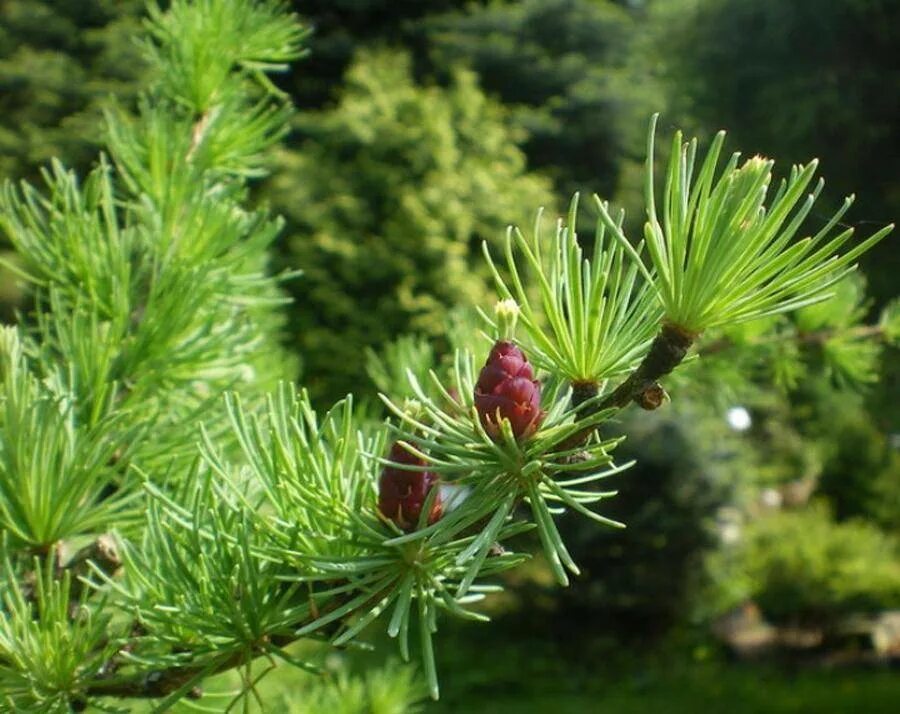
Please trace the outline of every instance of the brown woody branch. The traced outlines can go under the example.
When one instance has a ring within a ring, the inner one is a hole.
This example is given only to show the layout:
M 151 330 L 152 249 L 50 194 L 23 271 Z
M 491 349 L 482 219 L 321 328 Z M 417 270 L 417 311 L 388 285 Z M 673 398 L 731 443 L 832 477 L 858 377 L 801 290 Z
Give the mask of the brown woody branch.
M 636 370 L 619 386 L 600 401 L 580 410 L 578 416 L 587 417 L 609 408 L 623 408 L 633 401 L 644 409 L 653 410 L 660 406 L 667 396 L 657 380 L 667 375 L 682 362 L 699 335 L 666 321 L 662 326 L 644 359 Z M 798 343 L 811 345 L 822 344 L 836 336 L 845 336 L 852 339 L 883 337 L 885 331 L 881 325 L 865 325 L 846 329 L 833 329 L 785 334 L 769 335 L 749 341 L 749 345 L 756 346 L 791 340 Z M 598 385 L 594 383 L 574 383 L 571 401 L 572 407 L 577 410 L 583 404 L 598 395 Z M 699 347 L 699 355 L 706 356 L 717 354 L 742 345 L 726 338 L 721 338 Z M 570 449 L 585 441 L 595 429 L 591 428 L 575 435 L 561 446 L 561 450 Z
M 225 658 L 211 669 L 206 665 L 186 664 L 157 670 L 137 672 L 124 677 L 104 679 L 99 677 L 85 691 L 86 697 L 104 697 L 153 699 L 166 697 L 200 676 L 209 677 L 238 667 L 246 663 L 245 653 L 237 652 Z M 267 655 L 268 644 L 278 647 L 286 646 L 299 639 L 291 634 L 264 636 L 254 653 L 253 659 Z M 198 698 L 203 695 L 199 687 L 194 687 L 185 695 L 191 698 Z M 131 645 L 126 645 L 121 651 L 133 649 Z M 112 666 L 109 671 L 115 671 L 116 666 Z
M 666 395 L 658 380 L 667 375 L 681 363 L 698 335 L 666 321 L 651 344 L 650 349 L 636 370 L 615 389 L 598 402 L 583 406 L 589 400 L 597 396 L 599 389 L 598 384 L 591 382 L 574 383 L 571 403 L 580 418 L 587 418 L 609 408 L 622 408 L 633 402 L 648 410 L 656 409 L 664 402 Z M 570 438 L 559 447 L 560 451 L 569 450 L 584 442 L 595 431 L 595 427 L 591 427 Z
M 100 697 L 154 699 L 165 698 L 193 680 L 213 676 L 247 664 L 246 652 L 235 652 L 211 668 L 207 665 L 186 664 L 150 671 L 141 671 L 121 677 L 98 678 L 83 692 L 86 697 Z M 285 633 L 271 633 L 263 636 L 253 650 L 251 660 L 266 656 L 271 646 L 282 648 L 300 640 L 293 632 Z M 313 608 L 309 621 L 296 623 L 295 630 L 344 604 L 352 595 L 346 593 L 335 597 L 328 607 L 321 610 Z M 324 626 L 323 631 L 327 638 L 336 633 L 350 614 Z M 185 695 L 190 698 L 201 698 L 202 692 L 197 685 Z M 111 660 L 105 671 L 111 674 L 117 670 L 119 663 Z M 359 610 L 365 610 L 369 604 L 381 599 L 382 594 L 375 594 L 371 600 L 361 606 Z M 129 642 L 119 652 L 134 650 L 134 642 Z M 141 630 L 135 630 L 134 635 L 138 637 L 147 633 Z
M 642 402 L 651 402 L 660 389 L 657 381 L 672 372 L 683 360 L 698 335 L 671 323 L 663 323 L 660 331 L 654 339 L 648 352 L 639 366 L 627 379 L 595 406 L 596 412 L 613 407 L 623 408 L 633 401 Z

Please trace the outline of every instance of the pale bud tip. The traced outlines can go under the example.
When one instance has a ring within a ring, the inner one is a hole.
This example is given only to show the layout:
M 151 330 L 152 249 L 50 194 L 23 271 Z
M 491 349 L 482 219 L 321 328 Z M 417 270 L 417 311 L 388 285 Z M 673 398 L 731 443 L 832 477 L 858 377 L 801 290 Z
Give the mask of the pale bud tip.
M 495 312 L 499 334 L 502 339 L 512 339 L 514 332 L 516 322 L 520 313 L 520 309 L 517 303 L 514 299 L 509 298 L 497 302 L 495 306 Z
M 517 317 L 520 311 L 520 309 L 517 303 L 514 299 L 510 298 L 511 299 L 505 299 L 497 302 L 495 306 L 495 314 L 499 317 Z

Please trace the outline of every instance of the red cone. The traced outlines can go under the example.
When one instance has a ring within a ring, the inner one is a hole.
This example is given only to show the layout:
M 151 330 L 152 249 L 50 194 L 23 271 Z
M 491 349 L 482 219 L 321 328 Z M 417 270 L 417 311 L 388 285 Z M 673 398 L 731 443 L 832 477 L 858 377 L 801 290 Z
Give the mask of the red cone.
M 431 488 L 436 486 L 438 478 L 433 472 L 407 470 L 388 465 L 383 470 L 380 478 L 378 508 L 383 515 L 405 530 L 411 530 L 415 528 Z M 395 463 L 424 467 L 426 462 L 405 449 L 399 442 L 394 442 L 388 458 Z M 439 491 L 432 506 L 428 519 L 428 524 L 433 524 L 441 517 L 443 509 Z
M 534 379 L 533 369 L 521 349 L 509 341 L 498 341 L 493 348 L 475 386 L 475 405 L 487 433 L 497 440 L 500 435 L 500 423 L 504 417 L 509 420 L 513 433 L 518 441 L 527 438 L 537 430 L 544 416 L 540 408 L 540 382 Z

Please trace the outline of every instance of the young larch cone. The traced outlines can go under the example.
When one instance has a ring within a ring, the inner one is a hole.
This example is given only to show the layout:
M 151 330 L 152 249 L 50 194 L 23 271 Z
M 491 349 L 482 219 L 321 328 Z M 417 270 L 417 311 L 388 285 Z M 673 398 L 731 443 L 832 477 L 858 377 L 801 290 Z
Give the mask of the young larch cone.
M 500 435 L 500 422 L 505 418 L 509 420 L 514 435 L 517 440 L 528 438 L 538 429 L 544 415 L 540 408 L 540 382 L 534 378 L 533 369 L 521 349 L 511 342 L 502 340 L 494 345 L 476 383 L 474 396 L 475 406 L 485 430 L 492 438 L 498 439 Z
M 388 465 L 382 471 L 379 482 L 379 494 L 378 507 L 380 512 L 404 530 L 411 530 L 416 527 L 426 500 L 432 487 L 437 488 L 438 475 L 428 471 L 408 470 Z M 424 467 L 426 462 L 408 451 L 398 442 L 394 442 L 388 458 L 394 463 Z M 441 517 L 443 509 L 439 490 L 433 502 L 428 518 L 428 525 L 433 524 Z

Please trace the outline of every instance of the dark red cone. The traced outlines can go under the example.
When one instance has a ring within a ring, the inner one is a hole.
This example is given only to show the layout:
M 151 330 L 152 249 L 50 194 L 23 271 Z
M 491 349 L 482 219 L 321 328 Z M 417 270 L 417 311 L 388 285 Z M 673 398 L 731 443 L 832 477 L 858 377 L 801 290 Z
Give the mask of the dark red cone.
M 513 433 L 518 441 L 527 438 L 537 430 L 544 416 L 540 408 L 540 383 L 533 378 L 533 369 L 521 349 L 509 341 L 498 341 L 493 347 L 485 365 L 482 369 L 475 387 L 474 401 L 483 426 L 488 434 L 495 439 L 500 438 L 500 423 L 504 417 L 509 420 Z
M 379 493 L 378 508 L 383 515 L 405 530 L 411 530 L 415 528 L 431 488 L 436 486 L 438 479 L 436 474 L 426 471 L 406 470 L 388 465 L 383 469 L 379 482 Z M 394 442 L 388 457 L 392 462 L 414 466 L 425 466 L 426 462 L 405 449 L 399 442 Z M 428 524 L 433 524 L 441 517 L 443 508 L 439 491 L 433 503 L 428 519 Z

